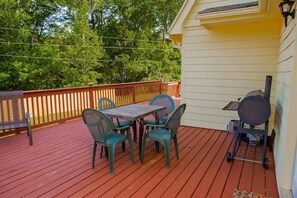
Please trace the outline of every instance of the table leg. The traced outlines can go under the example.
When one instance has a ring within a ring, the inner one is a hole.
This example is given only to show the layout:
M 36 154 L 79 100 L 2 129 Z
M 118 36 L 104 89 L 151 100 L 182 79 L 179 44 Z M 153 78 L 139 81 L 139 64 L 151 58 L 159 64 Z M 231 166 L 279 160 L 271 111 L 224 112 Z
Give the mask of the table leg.
M 136 126 L 137 128 L 136 121 L 135 119 L 133 122 L 133 130 L 134 134 L 133 139 L 134 137 L 134 142 L 137 142 L 137 130 Z
M 141 155 L 142 141 L 144 129 L 144 120 L 142 117 L 139 121 L 139 126 L 140 124 L 139 129 L 139 155 Z

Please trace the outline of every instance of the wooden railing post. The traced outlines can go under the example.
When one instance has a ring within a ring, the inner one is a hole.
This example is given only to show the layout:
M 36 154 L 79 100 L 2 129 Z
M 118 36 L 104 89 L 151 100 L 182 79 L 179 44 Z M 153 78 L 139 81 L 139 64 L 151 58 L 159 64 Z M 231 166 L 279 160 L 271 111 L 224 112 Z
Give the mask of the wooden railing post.
M 95 107 L 94 102 L 94 96 L 92 86 L 93 88 L 93 83 L 88 83 L 89 88 L 88 93 L 89 91 L 89 100 L 90 108 L 94 108 Z
M 161 78 L 160 80 L 159 91 L 160 94 L 162 94 L 162 86 L 163 82 Z
M 180 93 L 181 81 L 179 80 L 176 88 L 175 97 L 180 97 Z
M 132 91 L 132 95 L 134 105 L 136 102 L 136 85 L 134 85 Z

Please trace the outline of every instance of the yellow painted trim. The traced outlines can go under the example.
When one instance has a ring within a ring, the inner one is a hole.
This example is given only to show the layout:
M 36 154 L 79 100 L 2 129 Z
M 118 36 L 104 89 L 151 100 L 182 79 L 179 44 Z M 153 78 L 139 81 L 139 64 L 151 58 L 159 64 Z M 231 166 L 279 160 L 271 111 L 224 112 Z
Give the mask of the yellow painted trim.
M 171 34 L 170 36 L 169 34 L 169 38 L 174 42 L 172 43 L 179 44 L 177 43 L 182 43 L 182 34 Z
M 170 27 L 168 31 L 170 35 L 171 34 L 181 34 L 182 32 L 184 20 L 185 20 L 193 6 L 196 1 L 197 0 L 185 0 L 181 8 L 175 18 Z

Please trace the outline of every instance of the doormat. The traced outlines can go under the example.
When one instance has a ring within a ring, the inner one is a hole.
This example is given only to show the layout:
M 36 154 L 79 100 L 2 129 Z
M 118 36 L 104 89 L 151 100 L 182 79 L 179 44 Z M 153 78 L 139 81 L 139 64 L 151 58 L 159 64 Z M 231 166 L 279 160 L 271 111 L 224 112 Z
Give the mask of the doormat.
M 231 197 L 236 198 L 270 198 L 272 197 L 268 197 L 257 193 L 245 191 L 246 190 L 235 189 L 233 193 L 233 196 Z

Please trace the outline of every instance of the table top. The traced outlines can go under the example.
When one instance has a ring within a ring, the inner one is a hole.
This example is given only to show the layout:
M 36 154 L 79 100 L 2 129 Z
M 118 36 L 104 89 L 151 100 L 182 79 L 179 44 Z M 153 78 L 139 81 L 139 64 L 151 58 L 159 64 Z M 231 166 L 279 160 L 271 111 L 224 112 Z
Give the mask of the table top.
M 132 105 L 128 105 L 110 109 L 102 111 L 105 114 L 114 118 L 125 119 L 135 120 L 140 119 L 146 116 L 159 111 L 166 109 L 166 107 L 164 106 L 149 105 L 137 104 L 130 104 Z

